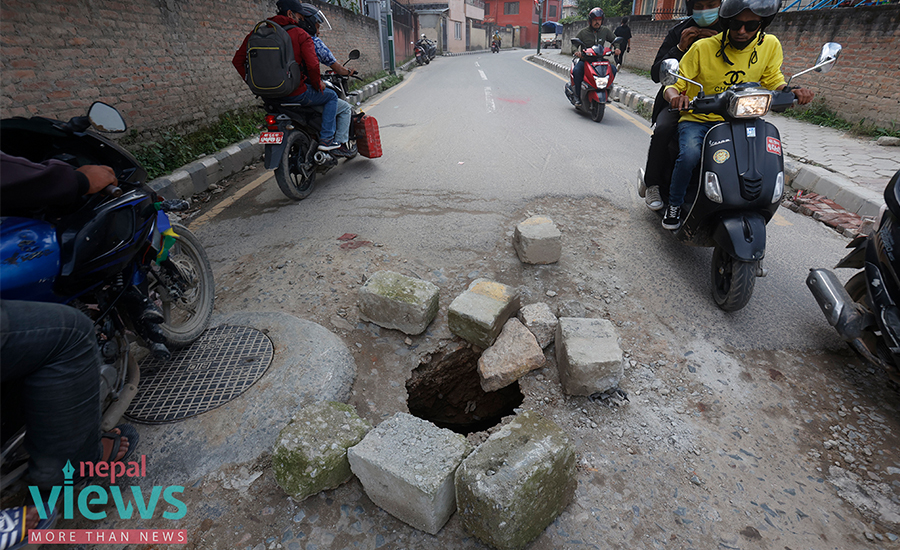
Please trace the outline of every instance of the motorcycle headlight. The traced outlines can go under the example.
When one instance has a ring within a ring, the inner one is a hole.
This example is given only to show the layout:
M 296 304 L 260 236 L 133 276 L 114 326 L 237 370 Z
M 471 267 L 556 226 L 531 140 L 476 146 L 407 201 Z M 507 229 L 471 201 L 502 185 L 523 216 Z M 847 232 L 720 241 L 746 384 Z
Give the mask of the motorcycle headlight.
M 594 77 L 596 86 L 598 89 L 602 89 L 606 88 L 608 84 L 609 78 L 608 76 L 600 77 L 596 76 Z
M 708 199 L 716 203 L 722 203 L 723 199 L 721 190 L 717 175 L 713 172 L 706 171 L 704 177 L 704 191 Z
M 772 198 L 772 203 L 779 202 L 782 198 L 784 190 L 784 176 L 783 172 L 779 172 L 776 178 L 775 187 Z
M 760 89 L 748 89 L 735 92 L 729 102 L 727 112 L 733 118 L 756 118 L 761 117 L 768 113 L 772 99 L 772 95 L 768 90 Z

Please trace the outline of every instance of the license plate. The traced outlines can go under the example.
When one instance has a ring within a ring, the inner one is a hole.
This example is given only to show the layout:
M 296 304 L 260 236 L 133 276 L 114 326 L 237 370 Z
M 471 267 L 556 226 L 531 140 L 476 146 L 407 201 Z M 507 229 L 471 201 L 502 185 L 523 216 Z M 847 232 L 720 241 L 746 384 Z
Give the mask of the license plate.
M 281 144 L 283 139 L 283 132 L 262 132 L 259 137 L 259 144 Z

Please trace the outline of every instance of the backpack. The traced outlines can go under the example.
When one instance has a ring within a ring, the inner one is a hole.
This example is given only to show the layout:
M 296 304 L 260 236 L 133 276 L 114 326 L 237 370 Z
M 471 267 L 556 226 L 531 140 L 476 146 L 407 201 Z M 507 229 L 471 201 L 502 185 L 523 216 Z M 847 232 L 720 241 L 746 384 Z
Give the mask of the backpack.
M 269 20 L 263 20 L 255 26 L 247 42 L 247 55 L 245 80 L 252 93 L 263 98 L 278 98 L 288 96 L 304 81 L 302 67 L 296 62 L 292 41 L 287 31 L 297 25 L 281 26 Z

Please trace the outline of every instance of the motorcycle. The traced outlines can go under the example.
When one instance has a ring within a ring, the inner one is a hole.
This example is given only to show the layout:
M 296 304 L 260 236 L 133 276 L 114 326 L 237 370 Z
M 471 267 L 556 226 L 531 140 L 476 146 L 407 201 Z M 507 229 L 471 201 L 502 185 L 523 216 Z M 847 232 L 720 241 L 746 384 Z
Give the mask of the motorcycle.
M 86 198 L 65 215 L 43 214 L 33 218 L 0 217 L 0 299 L 65 303 L 82 311 L 94 322 L 103 363 L 100 368 L 101 430 L 108 431 L 116 425 L 137 393 L 140 370 L 129 346 L 135 335 L 157 357 L 168 358 L 170 348 L 184 348 L 196 340 L 208 328 L 214 305 L 214 278 L 207 256 L 197 237 L 185 227 L 169 220 L 168 212 L 186 209 L 190 204 L 181 200 L 163 200 L 145 184 L 147 175 L 136 159 L 120 146 L 88 128 L 92 126 L 102 132 L 125 132 L 126 124 L 116 109 L 99 101 L 91 106 L 87 115 L 65 122 L 39 117 L 0 120 L 0 147 L 5 153 L 38 162 L 56 158 L 77 166 L 93 164 L 112 166 L 119 184 Z M 9 412 L 18 409 L 5 401 L 2 428 L 2 487 L 21 477 L 28 463 L 24 447 L 24 420 Z M 155 324 L 140 320 L 133 306 L 132 292 L 157 305 L 163 311 L 163 323 Z M 4 392 L 4 399 L 15 398 Z
M 421 38 L 414 44 L 417 46 L 421 46 L 426 55 L 428 62 L 432 61 L 436 56 L 436 43 L 433 42 L 426 38 L 424 33 Z
M 274 170 L 276 181 L 281 191 L 290 199 L 299 201 L 309 196 L 313 190 L 317 174 L 324 174 L 338 165 L 338 159 L 327 152 L 318 150 L 318 136 L 321 129 L 322 111 L 321 106 L 305 107 L 299 104 L 281 103 L 272 99 L 264 99 L 266 131 L 260 133 L 259 142 L 265 145 L 264 154 L 265 169 Z M 321 76 L 325 86 L 335 91 L 339 98 L 347 101 L 350 75 L 339 75 L 330 70 Z M 360 122 L 367 117 L 350 102 L 352 107 L 350 141 L 355 142 L 364 137 L 359 134 Z M 360 51 L 355 49 L 349 53 L 348 62 L 360 58 Z M 355 158 L 355 154 L 345 160 Z
M 579 98 L 575 94 L 575 84 L 574 69 L 579 60 L 577 56 L 573 58 L 573 63 L 570 72 L 570 81 L 565 87 L 565 94 L 572 105 L 590 115 L 595 122 L 601 122 L 604 116 L 606 104 L 612 91 L 616 68 L 605 58 L 613 53 L 622 43 L 618 37 L 611 47 L 603 48 L 601 43 L 587 49 L 581 40 L 574 38 L 571 43 L 575 47 L 582 48 L 582 56 L 580 60 L 584 62 L 584 75 Z
M 689 186 L 682 212 L 682 225 L 672 232 L 678 240 L 692 246 L 714 247 L 711 269 L 712 294 L 717 306 L 726 311 L 735 311 L 744 307 L 751 299 L 756 277 L 766 277 L 767 271 L 763 266 L 766 242 L 766 226 L 780 206 L 784 189 L 784 170 L 780 134 L 774 125 L 762 119 L 769 111 L 780 112 L 792 107 L 795 97 L 789 86 L 783 91 L 770 91 L 753 82 L 737 84 L 716 95 L 706 96 L 699 84 L 694 82 L 702 90 L 688 108 L 699 114 L 715 114 L 723 117 L 724 121 L 714 126 L 706 133 L 700 161 L 692 179 L 699 184 Z M 812 71 L 827 72 L 834 66 L 841 51 L 840 44 L 828 43 L 823 46 L 815 65 L 796 74 L 793 78 Z M 678 62 L 672 58 L 662 61 L 662 84 L 671 86 L 678 78 L 688 80 L 678 74 Z M 638 187 L 642 186 L 643 170 L 638 171 Z
M 427 53 L 424 47 L 420 44 L 411 42 L 414 47 L 415 56 L 417 65 L 421 66 L 430 63 L 430 58 Z
M 900 169 L 892 177 L 884 192 L 885 203 L 875 223 L 875 230 L 867 236 L 859 235 L 846 246 L 852 250 L 834 267 L 860 270 L 843 286 L 832 271 L 822 268 L 811 269 L 806 283 L 829 323 L 856 353 L 871 364 L 884 370 L 895 385 L 900 386 L 900 308 L 900 260 L 894 251 L 894 243 L 900 241 Z
M 491 49 L 492 53 L 498 53 L 500 49 L 500 44 L 496 41 L 492 41 L 491 44 Z

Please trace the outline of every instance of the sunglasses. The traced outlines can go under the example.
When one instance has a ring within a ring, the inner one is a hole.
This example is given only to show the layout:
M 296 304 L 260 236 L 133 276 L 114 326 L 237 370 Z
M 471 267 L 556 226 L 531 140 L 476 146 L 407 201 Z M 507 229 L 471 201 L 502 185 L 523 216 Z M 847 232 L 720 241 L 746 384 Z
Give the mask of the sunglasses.
M 736 32 L 740 30 L 743 26 L 747 32 L 753 32 L 757 30 L 761 25 L 761 21 L 759 20 L 742 21 L 738 20 L 730 20 L 729 23 L 729 29 Z

